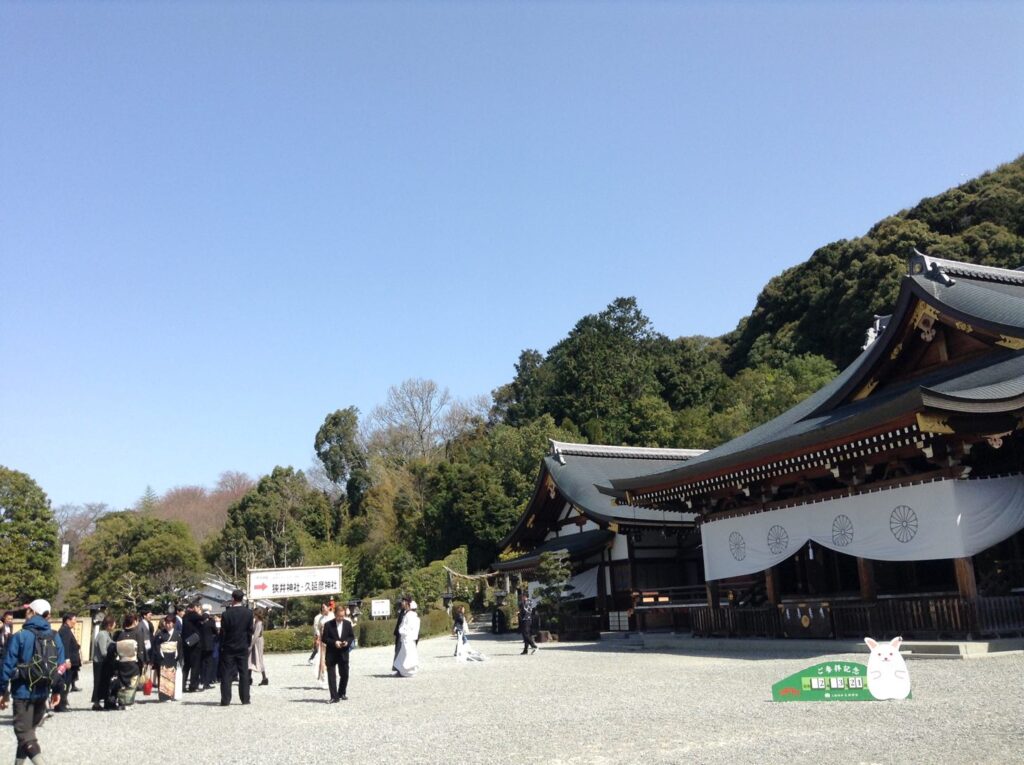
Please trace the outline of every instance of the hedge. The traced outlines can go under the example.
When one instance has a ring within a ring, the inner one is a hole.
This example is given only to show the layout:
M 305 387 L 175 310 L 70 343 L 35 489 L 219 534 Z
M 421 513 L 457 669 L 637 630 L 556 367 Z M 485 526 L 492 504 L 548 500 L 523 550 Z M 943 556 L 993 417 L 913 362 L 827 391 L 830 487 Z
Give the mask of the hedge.
M 313 641 L 312 629 L 310 625 L 292 628 L 268 630 L 264 632 L 264 651 L 269 653 L 290 652 L 304 650 L 311 650 Z
M 268 653 L 307 651 L 312 649 L 312 627 L 304 626 L 294 628 L 269 630 L 264 632 L 264 651 Z M 365 619 L 360 621 L 357 628 L 358 646 L 369 647 L 393 644 L 396 619 L 378 620 Z M 421 616 L 420 638 L 430 637 L 449 633 L 452 628 L 452 621 L 444 610 L 437 610 L 426 613 Z
M 384 620 L 362 620 L 358 626 L 358 646 L 363 647 L 369 647 L 394 644 L 394 631 L 397 619 L 386 619 Z M 450 633 L 452 627 L 452 621 L 445 610 L 434 610 L 421 615 L 420 637 L 423 638 Z

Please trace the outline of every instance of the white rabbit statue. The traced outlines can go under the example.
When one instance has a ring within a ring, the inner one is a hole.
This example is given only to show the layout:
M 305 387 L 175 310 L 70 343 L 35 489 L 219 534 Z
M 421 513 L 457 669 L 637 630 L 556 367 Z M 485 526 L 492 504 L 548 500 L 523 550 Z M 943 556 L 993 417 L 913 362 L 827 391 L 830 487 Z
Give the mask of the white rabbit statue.
M 871 651 L 867 666 L 867 684 L 870 694 L 877 700 L 893 699 L 902 700 L 909 696 L 911 688 L 909 674 L 905 661 L 899 651 L 903 637 L 896 637 L 887 643 L 881 644 L 869 637 L 865 637 L 865 642 Z

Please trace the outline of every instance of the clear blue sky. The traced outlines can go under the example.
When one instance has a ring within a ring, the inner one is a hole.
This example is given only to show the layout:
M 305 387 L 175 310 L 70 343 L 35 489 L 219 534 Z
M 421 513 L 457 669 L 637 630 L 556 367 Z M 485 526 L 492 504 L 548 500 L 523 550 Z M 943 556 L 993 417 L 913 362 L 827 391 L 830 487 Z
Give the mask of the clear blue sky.
M 309 467 L 314 435 L 327 413 L 352 404 L 367 412 L 404 378 L 431 377 L 462 397 L 488 392 L 511 379 L 522 348 L 550 349 L 585 314 L 599 311 L 617 296 L 635 295 L 657 329 L 670 336 L 725 333 L 750 310 L 765 281 L 830 241 L 861 235 L 876 221 L 1024 153 L 1024 3 L 701 3 L 693 2 L 67 3 L 3 1 L 0 13 L 0 464 L 30 473 L 54 502 L 132 504 L 150 484 L 159 494 L 175 485 L 211 485 L 224 469 L 261 475 L 277 464 Z

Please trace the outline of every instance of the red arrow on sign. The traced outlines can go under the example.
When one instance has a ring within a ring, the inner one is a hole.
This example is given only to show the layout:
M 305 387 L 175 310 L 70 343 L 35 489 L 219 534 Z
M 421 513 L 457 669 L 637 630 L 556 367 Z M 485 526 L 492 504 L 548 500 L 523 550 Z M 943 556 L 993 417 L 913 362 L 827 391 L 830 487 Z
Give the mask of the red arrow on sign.
M 264 583 L 260 583 L 262 584 L 255 585 L 253 589 L 258 590 L 264 590 L 268 588 L 268 585 Z

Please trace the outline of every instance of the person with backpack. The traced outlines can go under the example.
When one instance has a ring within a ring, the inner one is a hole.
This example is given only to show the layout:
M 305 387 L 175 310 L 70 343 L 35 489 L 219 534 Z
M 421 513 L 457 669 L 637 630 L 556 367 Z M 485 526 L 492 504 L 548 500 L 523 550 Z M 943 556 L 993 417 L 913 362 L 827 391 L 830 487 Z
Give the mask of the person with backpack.
M 67 667 L 62 643 L 49 626 L 50 605 L 46 600 L 36 599 L 26 606 L 26 620 L 22 629 L 12 637 L 0 671 L 0 711 L 5 710 L 13 696 L 13 726 L 17 741 L 15 765 L 23 765 L 26 759 L 31 759 L 34 765 L 44 765 L 35 730 L 44 719 L 48 697 L 56 705 L 63 686 L 63 674 Z

